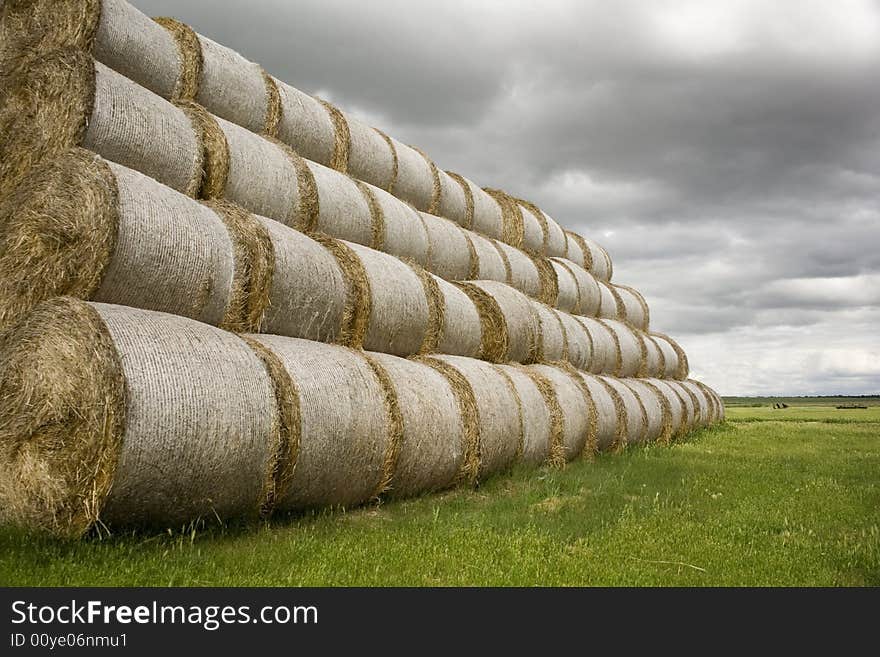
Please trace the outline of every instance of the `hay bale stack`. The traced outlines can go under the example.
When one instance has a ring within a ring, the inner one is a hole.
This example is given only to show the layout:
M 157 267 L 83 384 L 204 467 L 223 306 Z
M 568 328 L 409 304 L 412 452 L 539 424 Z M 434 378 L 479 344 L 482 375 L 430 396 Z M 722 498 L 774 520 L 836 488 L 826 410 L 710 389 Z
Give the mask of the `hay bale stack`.
M 476 258 L 476 265 L 469 274 L 468 279 L 489 280 L 510 283 L 510 278 L 508 270 L 508 265 L 499 248 L 498 243 L 477 233 L 468 231 L 467 234 L 473 247 Z
M 450 378 L 450 383 L 454 386 L 464 387 L 466 394 L 471 396 L 476 407 L 479 439 L 477 454 L 479 465 L 475 475 L 480 479 L 503 471 L 512 465 L 523 449 L 523 424 L 522 404 L 513 385 L 503 371 L 486 362 L 454 356 L 441 355 L 428 358 L 424 361 L 435 366 L 439 363 L 440 371 Z
M 421 151 L 411 146 L 406 145 L 392 138 L 392 142 L 397 156 L 398 166 L 398 174 L 393 186 L 394 195 L 411 204 L 419 210 L 435 214 L 439 205 L 440 185 L 439 172 L 433 161 Z
M 555 315 L 559 318 L 564 331 L 566 348 L 565 359 L 578 369 L 590 372 L 593 365 L 593 345 L 591 336 L 578 318 L 567 313 L 556 311 Z
M 524 433 L 521 460 L 528 465 L 540 465 L 552 461 L 551 450 L 555 444 L 562 445 L 562 413 L 552 387 L 547 383 L 541 381 L 541 377 L 528 368 L 514 365 L 496 365 L 500 370 L 505 373 L 512 382 L 519 398 Z
M 678 382 L 691 395 L 695 408 L 694 426 L 698 428 L 703 428 L 708 426 L 712 423 L 713 409 L 711 402 L 705 392 L 695 381 L 689 379 Z
M 580 312 L 581 302 L 580 286 L 571 268 L 567 266 L 563 260 L 555 259 L 549 259 L 547 262 L 553 269 L 557 284 L 557 297 L 553 304 L 557 308 L 566 312 L 576 313 Z
M 624 377 L 642 376 L 646 375 L 646 347 L 637 332 L 621 321 L 607 320 L 597 320 L 609 329 L 613 336 L 619 358 L 617 368 L 612 371 L 615 376 Z
M 666 368 L 665 355 L 660 347 L 658 342 L 651 334 L 645 333 L 638 333 L 644 344 L 645 350 L 645 372 L 653 376 L 662 377 L 666 377 Z
M 647 411 L 640 397 L 620 379 L 608 376 L 597 376 L 596 378 L 604 384 L 611 395 L 615 394 L 619 396 L 625 410 L 626 428 L 626 445 L 646 443 L 648 439 L 649 423 Z
M 620 352 L 619 342 L 615 340 L 615 335 L 606 323 L 598 319 L 579 316 L 572 316 L 582 327 L 587 335 L 590 346 L 590 355 L 588 371 L 594 374 L 612 373 L 617 371 L 622 360 Z M 571 332 L 568 339 L 571 340 Z M 571 353 L 571 341 L 570 343 L 570 355 Z
M 427 230 L 429 249 L 429 262 L 427 269 L 449 281 L 459 281 L 468 280 L 474 268 L 474 255 L 472 251 L 472 245 L 465 231 L 459 226 L 451 221 L 420 212 Z
M 668 405 L 669 417 L 671 428 L 668 439 L 679 437 L 685 434 L 689 428 L 688 421 L 688 413 L 686 403 L 681 393 L 674 388 L 665 380 L 654 378 L 643 379 L 643 383 L 653 386 L 656 391 L 666 399 L 666 404 Z
M 624 303 L 615 286 L 612 284 L 602 280 L 598 280 L 600 292 L 600 303 L 597 316 L 604 319 L 621 319 L 625 317 L 626 313 Z
M 599 316 L 602 297 L 598 281 L 594 275 L 572 261 L 554 257 L 552 260 L 568 270 L 575 279 L 578 290 L 578 306 L 574 313 L 581 315 L 593 317 Z
M 536 252 L 551 257 L 565 257 L 567 250 L 567 242 L 565 234 L 560 225 L 533 203 L 517 198 L 517 203 L 521 206 L 523 213 L 531 214 L 536 220 L 541 232 L 541 243 L 540 248 L 532 249 Z
M 502 242 L 497 242 L 498 248 L 509 274 L 507 282 L 513 287 L 532 298 L 537 299 L 541 297 L 542 291 L 541 275 L 535 260 L 522 251 Z
M 347 113 L 340 110 L 348 129 L 349 139 L 349 152 L 347 172 L 353 177 L 387 191 L 393 189 L 399 176 L 400 162 L 394 142 L 383 133 L 369 126 Z
M 446 354 L 480 358 L 483 346 L 483 339 L 481 317 L 476 305 L 470 297 L 458 287 L 431 274 L 427 274 L 436 285 L 440 299 L 437 305 L 442 308 L 442 326 L 437 348 L 432 351 Z
M 0 357 L 4 377 L 0 383 L 0 446 L 5 473 L 0 488 L 4 520 L 68 536 L 80 536 L 100 518 L 107 523 L 178 525 L 200 517 L 257 516 L 274 489 L 283 440 L 272 378 L 260 359 L 242 340 L 219 329 L 171 315 L 60 298 L 42 304 L 5 336 Z
M 373 242 L 369 245 L 379 250 L 404 258 L 408 258 L 425 267 L 429 266 L 431 249 L 427 223 L 415 209 L 383 190 L 369 185 L 360 184 L 362 191 L 376 202 L 372 209 Z
M 482 357 L 493 362 L 509 362 L 528 363 L 536 360 L 542 349 L 541 343 L 540 322 L 534 303 L 519 291 L 507 285 L 494 281 L 475 281 L 461 284 L 461 289 L 471 298 L 480 313 L 483 330 L 483 350 Z
M 584 454 L 590 455 L 595 451 L 597 434 L 596 411 L 592 396 L 579 375 L 574 371 L 558 365 L 535 364 L 528 368 L 544 377 L 551 387 L 562 414 L 562 431 L 559 451 L 565 461 L 570 462 Z
M 651 336 L 663 353 L 663 363 L 665 366 L 665 376 L 660 378 L 665 378 L 683 380 L 687 378 L 689 371 L 689 366 L 686 354 L 677 342 L 667 335 L 660 333 L 652 332 Z

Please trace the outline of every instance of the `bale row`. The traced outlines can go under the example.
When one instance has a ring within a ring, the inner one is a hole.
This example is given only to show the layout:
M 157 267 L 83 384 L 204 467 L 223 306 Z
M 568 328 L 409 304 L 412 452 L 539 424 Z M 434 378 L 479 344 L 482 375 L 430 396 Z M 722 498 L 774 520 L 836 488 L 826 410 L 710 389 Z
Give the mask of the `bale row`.
M 504 367 L 452 355 L 409 360 L 305 340 L 262 335 L 238 336 L 183 317 L 119 306 L 85 302 L 66 297 L 43 302 L 7 334 L 0 345 L 0 507 L 4 519 L 68 536 L 79 536 L 95 524 L 172 526 L 203 518 L 248 517 L 321 506 L 350 506 L 384 494 L 409 495 L 488 477 L 521 460 L 533 464 L 572 460 L 602 447 L 663 439 L 718 419 L 714 393 L 695 383 L 596 377 L 561 366 Z
M 223 202 L 199 203 L 137 172 L 76 147 L 52 161 L 34 169 L 0 206 L 0 267 L 9 273 L 0 280 L 0 329 L 9 326 L 40 301 L 59 295 L 173 313 L 236 331 L 262 332 L 336 343 L 402 356 L 435 352 L 481 358 L 495 362 L 567 361 L 581 370 L 625 376 L 687 377 L 686 361 L 678 345 L 664 336 L 647 334 L 619 321 L 582 317 L 558 311 L 533 300 L 503 282 L 487 281 L 453 284 L 390 255 L 357 244 L 301 232 Z
M 72 47 L 92 54 L 97 60 L 169 101 L 199 103 L 212 113 L 247 130 L 281 140 L 304 157 L 364 181 L 393 194 L 423 211 L 444 216 L 464 227 L 541 255 L 565 257 L 595 272 L 606 281 L 611 277 L 610 260 L 605 250 L 561 229 L 558 224 L 533 204 L 496 190 L 485 190 L 460 175 L 440 170 L 421 150 L 402 143 L 352 117 L 322 100 L 308 95 L 267 74 L 262 67 L 171 18 L 151 20 L 124 0 L 11 0 L 4 5 L 0 19 L 8 56 L 21 51 Z

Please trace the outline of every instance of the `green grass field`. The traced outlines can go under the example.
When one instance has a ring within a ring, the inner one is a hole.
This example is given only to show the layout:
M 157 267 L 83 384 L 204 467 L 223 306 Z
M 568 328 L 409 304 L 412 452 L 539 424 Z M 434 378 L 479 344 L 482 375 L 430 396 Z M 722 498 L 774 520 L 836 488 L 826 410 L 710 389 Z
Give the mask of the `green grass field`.
M 775 410 L 754 400 L 728 400 L 728 422 L 668 448 L 655 446 L 569 465 L 564 471 L 522 470 L 487 481 L 478 491 L 463 490 L 346 512 L 323 513 L 247 527 L 208 528 L 197 532 L 122 536 L 66 544 L 0 529 L 0 585 L 284 585 L 880 585 L 880 408 L 874 400 L 869 410 L 835 410 L 840 398 Z

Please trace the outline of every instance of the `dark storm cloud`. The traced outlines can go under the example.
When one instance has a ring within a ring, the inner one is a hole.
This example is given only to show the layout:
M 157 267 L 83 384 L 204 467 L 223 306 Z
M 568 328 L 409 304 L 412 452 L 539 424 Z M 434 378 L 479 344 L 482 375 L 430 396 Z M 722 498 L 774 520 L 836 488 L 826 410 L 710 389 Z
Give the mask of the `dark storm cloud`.
M 783 2 L 682 0 L 652 3 L 467 1 L 439 2 L 308 0 L 194 1 L 134 0 L 147 14 L 171 14 L 261 63 L 272 73 L 306 91 L 324 93 L 340 106 L 360 113 L 403 140 L 423 146 L 441 166 L 534 200 L 567 227 L 584 232 L 607 246 L 615 260 L 616 279 L 645 291 L 656 327 L 674 333 L 690 351 L 695 372 L 725 393 L 870 392 L 880 385 L 880 347 L 875 336 L 880 304 L 880 102 L 880 15 L 874 2 L 854 0 L 831 3 L 805 0 Z

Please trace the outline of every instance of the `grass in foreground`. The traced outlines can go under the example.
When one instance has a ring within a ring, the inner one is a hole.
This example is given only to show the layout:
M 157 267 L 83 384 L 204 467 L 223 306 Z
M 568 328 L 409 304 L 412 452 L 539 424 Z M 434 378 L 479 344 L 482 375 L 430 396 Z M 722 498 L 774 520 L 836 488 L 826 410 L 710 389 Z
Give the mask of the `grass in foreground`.
M 727 425 L 698 433 L 671 448 L 651 447 L 570 465 L 564 471 L 522 470 L 489 481 L 476 491 L 462 490 L 343 513 L 324 513 L 245 528 L 216 528 L 189 534 L 133 535 L 65 544 L 0 529 L 0 585 L 243 585 L 266 586 L 313 585 L 880 585 L 880 408 L 849 412 L 813 406 L 781 410 L 729 407 Z

